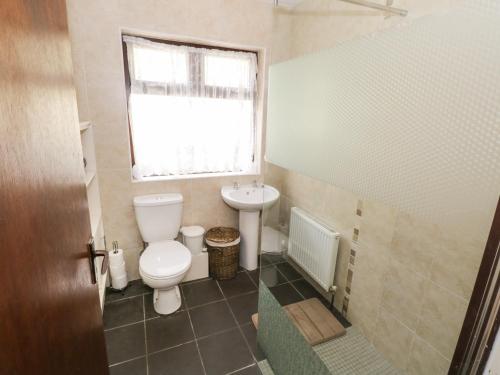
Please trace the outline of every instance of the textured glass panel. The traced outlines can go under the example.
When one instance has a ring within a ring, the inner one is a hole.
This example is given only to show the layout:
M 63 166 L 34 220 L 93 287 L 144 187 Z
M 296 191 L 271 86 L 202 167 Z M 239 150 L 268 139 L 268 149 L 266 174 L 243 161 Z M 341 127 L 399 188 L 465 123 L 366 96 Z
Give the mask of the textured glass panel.
M 368 198 L 374 199 L 434 221 L 443 221 L 447 218 L 473 217 L 492 212 L 499 194 L 500 182 L 500 6 L 497 1 L 469 1 L 448 13 L 424 17 L 408 25 L 342 44 L 335 48 L 271 66 L 267 129 L 267 159 L 273 163 L 333 184 Z
M 261 280 L 259 291 L 259 318 L 258 343 L 264 351 L 276 375 L 304 375 L 302 374 L 326 375 L 330 373 L 322 361 L 307 342 L 302 335 L 295 327 L 282 308 L 265 284 Z

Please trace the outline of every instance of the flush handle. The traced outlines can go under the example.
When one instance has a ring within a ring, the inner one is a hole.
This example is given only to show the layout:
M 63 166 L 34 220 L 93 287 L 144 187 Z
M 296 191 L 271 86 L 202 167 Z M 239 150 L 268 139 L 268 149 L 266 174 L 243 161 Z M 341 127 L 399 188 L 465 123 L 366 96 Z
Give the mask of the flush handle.
M 109 256 L 107 250 L 95 250 L 95 243 L 93 237 L 91 237 L 88 243 L 89 258 L 91 275 L 91 280 L 92 284 L 96 284 L 97 280 L 95 269 L 95 262 L 96 258 L 100 257 L 104 257 L 101 267 L 101 275 L 103 275 L 107 272 L 109 265 Z

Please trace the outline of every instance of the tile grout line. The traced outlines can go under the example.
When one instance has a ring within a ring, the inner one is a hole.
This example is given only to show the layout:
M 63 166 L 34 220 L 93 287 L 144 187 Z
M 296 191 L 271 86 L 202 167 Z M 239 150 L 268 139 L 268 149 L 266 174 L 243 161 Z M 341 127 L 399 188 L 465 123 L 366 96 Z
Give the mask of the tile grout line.
M 113 367 L 127 363 L 131 362 L 135 360 L 144 358 L 148 357 L 145 355 L 141 355 L 143 356 L 134 357 L 130 359 L 128 359 L 124 361 L 114 363 L 108 366 L 109 368 Z
M 279 284 L 275 286 L 290 284 L 290 285 L 302 298 L 304 300 L 306 299 L 304 295 L 293 285 L 293 282 L 303 279 L 305 280 L 302 276 L 301 278 L 294 280 L 290 280 L 284 273 L 279 270 L 279 268 L 274 265 L 273 265 L 275 270 L 284 277 L 285 280 L 287 280 L 287 282 L 280 284 Z
M 190 325 L 193 335 L 195 344 L 200 362 L 202 367 L 203 373 L 205 375 L 207 375 L 205 366 L 201 353 L 196 335 L 190 313 L 188 304 L 184 297 L 184 292 L 183 294 L 182 292 L 181 297 L 185 303 L 186 307 L 186 313 L 187 313 Z
M 146 318 L 144 313 L 144 319 L 139 320 L 118 326 L 105 329 L 104 328 L 104 332 L 112 331 L 118 329 L 127 327 L 136 324 L 138 324 L 144 321 L 149 321 L 158 319 L 163 316 L 155 316 L 148 318 Z M 226 298 L 222 298 L 202 304 L 191 307 L 187 307 L 178 310 L 171 315 L 181 312 L 189 310 L 193 310 L 204 307 L 214 304 L 222 302 L 226 300 Z M 231 299 L 252 294 L 259 291 L 253 291 L 247 292 L 228 298 Z M 146 294 L 142 296 L 145 298 L 150 294 Z M 144 306 L 144 312 L 145 310 L 145 304 Z M 138 297 L 140 296 L 135 296 Z
M 145 301 L 145 296 L 144 293 L 142 297 L 143 299 L 143 313 L 144 323 L 143 321 L 144 327 L 145 346 L 146 356 L 146 375 L 149 375 L 149 357 L 147 341 L 147 335 L 146 320 Z
M 145 355 L 136 357 L 110 365 L 110 367 L 130 362 L 142 358 L 146 358 L 146 370 L 149 375 L 149 363 L 148 359 L 150 354 L 155 354 L 161 352 L 194 342 L 197 348 L 198 355 L 201 362 L 204 374 L 206 375 L 206 371 L 205 367 L 199 346 L 198 341 L 203 339 L 237 329 L 240 333 L 253 359 L 253 363 L 229 373 L 231 374 L 253 366 L 258 362 L 255 357 L 248 341 L 242 330 L 241 326 L 251 325 L 251 322 L 239 324 L 229 303 L 229 299 L 224 293 L 221 286 L 218 281 L 210 278 L 208 279 L 195 281 L 189 284 L 195 284 L 201 282 L 214 280 L 223 298 L 193 307 L 189 307 L 185 301 L 184 295 L 182 295 L 186 308 L 179 310 L 187 313 L 193 335 L 193 340 L 153 352 L 149 353 L 147 341 L 147 321 L 160 318 L 162 316 L 158 316 L 151 318 L 146 318 L 146 298 L 152 294 L 148 292 L 133 296 L 121 298 L 117 300 L 106 303 L 105 305 L 113 304 L 117 302 L 122 302 L 142 297 L 143 320 L 130 323 L 108 329 L 104 331 L 110 331 L 138 324 L 143 323 L 144 327 L 145 343 Z M 196 337 L 194 330 L 194 326 L 189 311 L 209 305 L 222 302 L 224 301 L 236 325 L 228 329 L 212 333 L 208 335 L 200 337 Z M 248 271 L 243 269 L 237 273 L 245 273 L 256 290 L 250 291 L 232 296 L 231 298 L 236 298 L 256 293 L 258 293 L 258 287 L 252 278 L 248 273 Z
M 254 363 L 253 364 L 257 363 L 256 357 L 255 356 L 248 341 L 247 340 L 240 325 L 235 316 L 227 300 L 228 299 L 225 299 L 226 305 L 230 312 L 237 326 L 237 328 L 244 341 L 249 352 L 252 358 Z M 219 280 L 215 280 L 217 285 L 219 289 L 223 295 L 225 298 L 225 296 L 221 287 L 218 281 Z M 235 371 L 238 371 L 247 367 L 249 366 L 246 366 Z M 248 274 L 247 276 L 251 279 L 251 278 Z
M 148 355 L 154 355 L 160 353 L 183 346 L 189 344 L 191 344 L 195 342 L 195 341 L 194 337 L 193 339 L 186 342 L 180 343 L 182 344 L 178 344 L 171 346 L 167 347 L 148 353 Z
M 244 370 L 250 368 L 254 366 L 257 366 L 258 367 L 257 363 L 257 362 L 250 365 L 248 365 L 239 369 L 235 370 L 225 374 L 223 375 L 231 375 L 236 374 L 242 370 Z
M 245 270 L 244 272 L 245 272 L 250 279 L 253 284 L 257 289 L 257 292 L 259 288 L 259 284 L 258 286 L 253 279 L 249 274 L 249 271 Z M 254 270 L 250 271 L 251 272 L 255 271 L 259 271 L 259 280 L 260 278 L 260 265 Z
M 125 328 L 136 324 L 140 324 L 140 323 L 144 322 L 144 319 L 129 323 L 114 327 L 106 329 L 104 329 L 104 332 L 108 332 L 123 328 Z
M 153 294 L 152 290 L 147 292 L 145 292 L 130 296 L 124 296 L 118 299 L 110 301 L 105 301 L 104 306 L 116 303 L 117 302 L 118 302 L 131 299 L 140 297 L 146 295 Z M 111 293 L 113 293 L 112 291 Z

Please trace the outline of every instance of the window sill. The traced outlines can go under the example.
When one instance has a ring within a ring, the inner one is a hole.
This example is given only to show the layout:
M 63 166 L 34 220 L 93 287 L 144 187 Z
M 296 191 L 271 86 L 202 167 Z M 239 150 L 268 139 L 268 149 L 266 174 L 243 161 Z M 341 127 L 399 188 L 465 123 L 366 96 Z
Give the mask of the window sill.
M 150 182 L 167 181 L 188 180 L 204 178 L 218 178 L 223 177 L 254 176 L 260 176 L 260 173 L 253 171 L 247 172 L 233 172 L 211 173 L 189 174 L 185 175 L 165 176 L 161 176 L 147 177 L 139 180 L 132 178 L 132 183 L 143 183 Z

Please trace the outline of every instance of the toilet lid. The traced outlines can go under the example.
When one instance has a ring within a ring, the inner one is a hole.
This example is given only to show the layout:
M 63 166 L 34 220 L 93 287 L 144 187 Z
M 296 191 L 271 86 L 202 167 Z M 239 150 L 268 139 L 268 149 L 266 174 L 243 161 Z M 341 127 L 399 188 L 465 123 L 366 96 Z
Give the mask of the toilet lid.
M 141 255 L 139 264 L 142 272 L 148 276 L 154 278 L 165 278 L 172 277 L 184 272 L 190 267 L 191 261 L 191 253 L 184 245 L 176 241 L 161 241 L 163 242 L 151 243 Z

